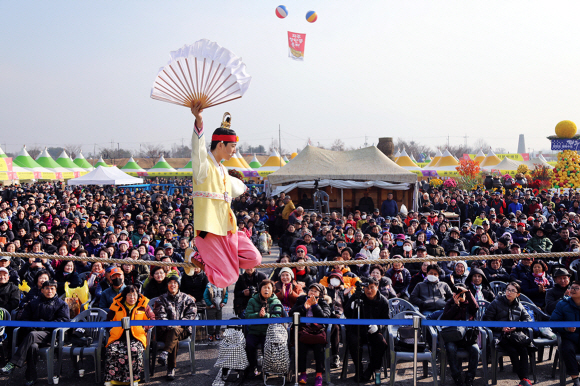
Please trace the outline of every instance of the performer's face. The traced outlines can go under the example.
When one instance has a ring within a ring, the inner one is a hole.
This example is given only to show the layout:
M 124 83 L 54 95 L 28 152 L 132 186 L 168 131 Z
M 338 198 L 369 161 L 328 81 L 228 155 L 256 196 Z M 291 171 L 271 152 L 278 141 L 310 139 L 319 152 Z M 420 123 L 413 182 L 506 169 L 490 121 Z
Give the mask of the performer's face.
M 218 154 L 222 159 L 226 160 L 230 160 L 235 153 L 236 153 L 237 143 L 232 142 L 225 144 L 220 142 L 216 148 L 217 149 L 219 153 Z

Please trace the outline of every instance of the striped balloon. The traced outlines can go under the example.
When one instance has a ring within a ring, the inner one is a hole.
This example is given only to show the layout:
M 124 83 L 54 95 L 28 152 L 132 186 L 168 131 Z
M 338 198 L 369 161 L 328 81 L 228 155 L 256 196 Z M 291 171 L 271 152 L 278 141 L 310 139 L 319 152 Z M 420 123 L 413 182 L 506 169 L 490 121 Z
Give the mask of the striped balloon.
M 314 11 L 308 11 L 306 15 L 306 20 L 311 23 L 315 23 L 313 22 L 317 21 L 317 13 Z
M 282 19 L 287 17 L 288 16 L 288 12 L 286 7 L 283 5 L 281 5 L 276 8 L 276 15 L 277 17 Z

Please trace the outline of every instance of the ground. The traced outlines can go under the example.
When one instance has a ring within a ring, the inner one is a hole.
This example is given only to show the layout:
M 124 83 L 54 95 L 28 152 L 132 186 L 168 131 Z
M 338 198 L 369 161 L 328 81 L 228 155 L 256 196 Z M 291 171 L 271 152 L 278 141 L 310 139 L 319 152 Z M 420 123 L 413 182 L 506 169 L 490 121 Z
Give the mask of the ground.
M 218 343 L 204 341 L 196 343 L 196 360 L 197 374 L 192 376 L 190 370 L 189 356 L 185 350 L 181 350 L 178 359 L 178 366 L 175 379 L 171 384 L 175 386 L 189 386 L 194 379 L 197 386 L 211 386 L 219 370 L 214 366 L 218 353 Z M 87 357 L 84 362 L 86 371 L 84 378 L 80 378 L 75 372 L 69 358 L 64 358 L 59 385 L 68 386 L 76 386 L 84 383 L 95 384 L 94 370 L 91 358 Z M 551 379 L 552 360 L 547 360 L 549 350 L 546 349 L 543 362 L 537 365 L 538 382 L 534 385 L 542 386 L 555 385 L 559 384 L 558 373 L 555 379 Z M 397 365 L 396 384 L 403 386 L 413 386 L 413 368 L 412 363 L 402 363 Z M 505 357 L 506 366 L 503 372 L 498 373 L 498 386 L 516 386 L 519 382 L 516 374 L 512 373 L 509 358 Z M 0 375 L 0 386 L 15 386 L 24 384 L 24 369 L 18 369 L 9 377 Z M 355 383 L 352 377 L 354 373 L 354 366 L 350 363 L 349 370 L 349 377 L 345 380 L 340 380 L 340 369 L 332 369 L 331 374 L 331 383 L 338 385 L 351 385 Z M 170 384 L 165 379 L 166 370 L 157 364 L 155 376 L 151 378 L 149 384 L 154 385 Z M 433 385 L 432 369 L 429 368 L 429 377 L 423 377 L 422 366 L 419 366 L 417 384 L 422 385 Z M 228 319 L 233 316 L 233 286 L 230 286 L 230 301 L 224 311 L 223 319 Z M 47 384 L 45 361 L 40 361 L 38 371 L 39 378 L 38 384 Z M 479 367 L 474 385 L 479 386 L 484 385 L 481 368 Z M 274 262 L 277 257 L 277 251 L 273 250 L 273 254 L 269 256 L 264 256 L 263 262 Z M 251 386 L 263 385 L 263 379 L 244 382 L 244 385 Z M 282 385 L 282 378 L 272 378 L 268 380 L 268 385 Z M 307 384 L 314 384 L 313 362 L 312 364 Z M 445 382 L 438 384 L 454 385 L 447 369 Z M 389 384 L 389 379 L 381 378 L 381 384 Z M 570 382 L 569 377 L 566 382 Z

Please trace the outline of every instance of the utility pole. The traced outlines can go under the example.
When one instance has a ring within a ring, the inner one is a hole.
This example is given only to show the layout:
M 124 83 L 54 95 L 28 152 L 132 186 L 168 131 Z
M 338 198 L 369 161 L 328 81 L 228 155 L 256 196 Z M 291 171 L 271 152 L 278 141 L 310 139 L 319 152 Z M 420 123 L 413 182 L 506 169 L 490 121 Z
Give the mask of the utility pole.
M 93 166 L 95 165 L 96 161 L 95 162 L 96 148 L 96 143 L 94 144 L 93 159 Z
M 280 167 L 282 167 L 282 159 L 281 138 L 281 126 L 279 123 L 279 151 Z

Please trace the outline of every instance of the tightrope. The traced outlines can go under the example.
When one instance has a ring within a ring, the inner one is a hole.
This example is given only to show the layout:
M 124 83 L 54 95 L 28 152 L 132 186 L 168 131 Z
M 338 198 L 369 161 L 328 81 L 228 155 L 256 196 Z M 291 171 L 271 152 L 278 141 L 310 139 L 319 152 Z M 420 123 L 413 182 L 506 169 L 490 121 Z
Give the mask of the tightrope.
M 255 266 L 256 269 L 268 268 L 299 267 L 314 267 L 325 266 L 366 264 L 389 265 L 398 262 L 405 264 L 410 263 L 415 263 L 445 261 L 461 261 L 510 259 L 533 258 L 537 259 L 548 258 L 573 257 L 580 257 L 580 253 L 576 252 L 550 252 L 548 253 L 493 255 L 455 256 L 439 257 L 430 256 L 423 258 L 415 258 L 417 257 L 394 259 L 384 259 L 333 261 L 314 261 L 279 263 L 266 263 Z M 99 262 L 107 264 L 121 264 L 174 267 L 195 268 L 195 265 L 190 263 L 170 262 L 166 262 L 153 260 L 123 259 L 91 257 L 66 256 L 32 253 L 8 252 L 0 252 L 0 255 L 4 256 L 17 257 L 26 259 L 31 258 L 52 259 L 70 261 L 78 261 Z

